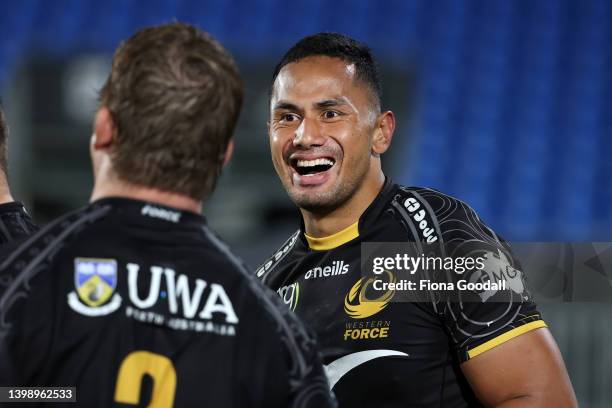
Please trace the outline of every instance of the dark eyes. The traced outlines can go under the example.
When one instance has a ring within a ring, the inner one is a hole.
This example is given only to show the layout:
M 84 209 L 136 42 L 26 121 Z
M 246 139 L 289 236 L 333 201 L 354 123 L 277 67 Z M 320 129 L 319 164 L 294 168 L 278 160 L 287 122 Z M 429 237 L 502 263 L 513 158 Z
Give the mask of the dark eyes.
M 329 110 L 323 112 L 323 117 L 326 119 L 333 119 L 340 116 L 340 115 L 338 112 Z
M 284 113 L 279 116 L 279 122 L 284 123 L 291 123 L 300 121 L 300 116 L 294 113 Z M 329 120 L 337 118 L 341 116 L 339 112 L 331 110 L 327 110 L 322 112 L 321 117 L 325 120 Z
M 297 115 L 295 114 L 290 113 L 286 113 L 280 116 L 280 120 L 283 122 L 291 122 L 296 121 L 299 119 Z

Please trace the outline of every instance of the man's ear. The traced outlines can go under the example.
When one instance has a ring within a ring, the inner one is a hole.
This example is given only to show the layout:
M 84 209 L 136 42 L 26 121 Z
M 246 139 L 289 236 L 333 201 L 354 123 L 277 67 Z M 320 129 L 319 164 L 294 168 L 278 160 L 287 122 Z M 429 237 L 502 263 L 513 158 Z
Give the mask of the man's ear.
M 223 168 L 227 165 L 231 158 L 233 154 L 234 148 L 234 143 L 233 139 L 230 139 L 227 145 L 226 150 L 223 157 Z
M 94 150 L 107 149 L 113 144 L 116 132 L 116 126 L 109 109 L 103 106 L 98 111 L 95 118 L 94 127 L 94 133 L 92 137 L 92 146 Z
M 376 125 L 372 142 L 372 150 L 374 154 L 379 155 L 384 153 L 389 147 L 391 143 L 396 124 L 394 113 L 391 111 L 385 111 L 379 115 Z

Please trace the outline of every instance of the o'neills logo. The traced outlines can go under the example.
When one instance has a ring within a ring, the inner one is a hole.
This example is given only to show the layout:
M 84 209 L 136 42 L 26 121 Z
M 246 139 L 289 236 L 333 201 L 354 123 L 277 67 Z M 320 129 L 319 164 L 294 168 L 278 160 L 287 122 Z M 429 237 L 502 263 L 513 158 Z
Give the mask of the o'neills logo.
M 345 298 L 344 307 L 345 312 L 352 318 L 357 319 L 361 319 L 369 317 L 376 314 L 386 308 L 395 293 L 394 291 L 390 290 L 386 292 L 379 297 L 374 299 L 368 299 L 366 296 L 366 290 L 372 285 L 376 278 L 371 278 L 363 277 L 354 284 Z M 395 283 L 395 277 L 390 272 L 385 271 L 389 276 L 389 283 Z
M 305 279 L 314 279 L 333 276 L 342 275 L 347 273 L 349 269 L 349 265 L 342 260 L 340 261 L 333 261 L 331 266 L 320 267 L 316 267 L 307 271 L 305 275 Z

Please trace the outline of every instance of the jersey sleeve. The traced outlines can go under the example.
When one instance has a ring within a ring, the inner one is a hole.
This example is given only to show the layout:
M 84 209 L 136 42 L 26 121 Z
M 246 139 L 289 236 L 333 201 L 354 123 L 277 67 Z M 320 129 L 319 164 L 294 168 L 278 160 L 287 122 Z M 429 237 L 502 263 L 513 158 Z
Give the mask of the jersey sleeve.
M 527 288 L 525 277 L 520 264 L 513 254 L 508 244 L 482 221 L 471 207 L 459 200 L 431 189 L 406 189 L 405 207 L 411 214 L 412 230 L 421 229 L 423 245 L 430 243 L 435 255 L 443 258 L 445 266 L 427 275 L 435 282 L 440 284 L 440 290 L 436 289 L 430 292 L 434 312 L 440 319 L 450 339 L 450 344 L 460 362 L 466 361 L 520 335 L 539 328 L 546 327 Z M 447 269 L 447 260 L 451 261 Z
M 448 198 L 438 218 L 439 230 L 443 241 L 444 255 L 455 260 L 455 271 L 445 271 L 445 279 L 454 283 L 454 288 L 441 303 L 438 308 L 444 325 L 449 333 L 452 345 L 460 362 L 466 361 L 522 334 L 546 326 L 527 288 L 525 276 L 520 263 L 513 254 L 509 245 L 483 222 L 471 207 L 456 199 Z M 466 259 L 471 259 L 474 266 L 458 268 L 457 265 L 466 265 Z M 481 285 L 470 288 L 468 283 Z

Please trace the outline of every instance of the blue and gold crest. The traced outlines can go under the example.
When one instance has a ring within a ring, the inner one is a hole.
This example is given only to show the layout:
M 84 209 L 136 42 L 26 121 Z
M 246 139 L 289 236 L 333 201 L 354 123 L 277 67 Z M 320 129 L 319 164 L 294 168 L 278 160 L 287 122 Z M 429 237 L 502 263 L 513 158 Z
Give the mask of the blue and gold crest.
M 90 307 L 97 307 L 103 304 L 109 300 L 115 291 L 117 283 L 117 261 L 113 259 L 75 258 L 75 286 L 79 299 L 85 304 Z

